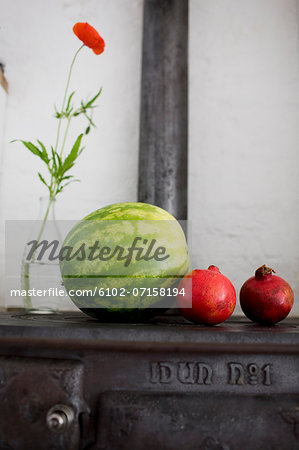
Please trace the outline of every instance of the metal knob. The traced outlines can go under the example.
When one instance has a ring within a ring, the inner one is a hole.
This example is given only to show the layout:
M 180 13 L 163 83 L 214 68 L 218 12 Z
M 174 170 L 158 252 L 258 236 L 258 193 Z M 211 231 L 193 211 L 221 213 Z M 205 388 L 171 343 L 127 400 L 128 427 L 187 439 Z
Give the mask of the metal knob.
M 46 417 L 46 421 L 48 428 L 54 431 L 56 430 L 59 431 L 66 429 L 74 420 L 74 412 L 71 406 L 61 404 L 56 404 L 49 410 Z

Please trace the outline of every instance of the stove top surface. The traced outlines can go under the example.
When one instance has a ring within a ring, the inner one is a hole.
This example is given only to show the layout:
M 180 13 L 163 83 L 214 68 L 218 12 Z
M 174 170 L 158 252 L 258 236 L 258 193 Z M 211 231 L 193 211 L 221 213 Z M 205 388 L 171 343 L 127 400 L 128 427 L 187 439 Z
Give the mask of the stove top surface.
M 281 345 L 294 346 L 299 352 L 299 318 L 294 318 L 287 319 L 273 326 L 264 326 L 253 323 L 243 317 L 234 317 L 222 324 L 215 326 L 207 326 L 192 324 L 177 314 L 165 314 L 157 317 L 146 323 L 102 323 L 80 312 L 64 312 L 48 315 L 33 315 L 27 314 L 23 311 L 10 311 L 0 313 L 0 339 L 16 338 L 29 339 L 63 339 L 69 341 L 76 340 L 101 344 L 121 342 L 157 344 L 182 344 L 187 345 L 208 344 L 261 344 L 279 346 L 281 351 Z

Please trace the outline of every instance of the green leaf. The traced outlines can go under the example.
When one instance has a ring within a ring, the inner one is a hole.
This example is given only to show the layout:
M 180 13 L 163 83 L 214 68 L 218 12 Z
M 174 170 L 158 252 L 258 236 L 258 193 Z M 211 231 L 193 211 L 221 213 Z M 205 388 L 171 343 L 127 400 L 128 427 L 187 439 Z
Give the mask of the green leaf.
M 68 170 L 74 165 L 74 161 L 75 161 L 78 155 L 83 134 L 81 133 L 77 138 L 72 148 L 72 149 L 64 161 L 62 167 L 62 173 L 64 173 Z
M 60 155 L 56 152 L 57 161 L 58 163 L 58 167 L 61 168 L 62 166 L 62 161 Z
M 96 126 L 92 120 L 91 117 L 88 116 L 86 112 L 83 112 L 84 115 L 89 122 L 89 124 L 95 128 L 96 128 Z
M 28 141 L 18 140 L 20 142 L 30 151 L 35 155 L 43 159 L 43 157 L 42 153 L 32 142 Z
M 86 102 L 85 108 L 89 108 L 100 95 L 102 91 L 102 86 L 100 89 L 94 97 L 89 101 L 88 102 L 87 104 Z
M 54 117 L 58 119 L 62 118 L 61 117 L 60 113 L 56 112 Z
M 49 162 L 49 159 L 47 151 L 44 144 L 39 140 L 37 138 L 37 141 L 40 146 L 42 150 L 43 159 L 46 164 L 50 163 Z
M 80 182 L 80 180 L 76 179 L 72 180 L 71 180 L 63 185 L 60 186 L 57 192 L 58 193 L 62 191 L 66 186 L 74 182 Z
M 38 172 L 38 175 L 43 184 L 47 186 L 48 190 L 49 188 L 49 186 L 48 185 L 41 174 Z
M 85 135 L 87 135 L 90 131 L 90 126 L 88 126 L 85 131 Z
M 66 173 L 68 171 L 74 166 L 75 162 L 70 163 L 68 166 L 64 166 L 62 167 L 62 171 L 61 175 L 65 175 L 63 174 Z
M 30 141 L 19 140 L 15 140 L 10 142 L 20 142 L 32 153 L 37 156 L 42 160 L 48 165 L 49 161 L 48 155 L 45 146 L 38 140 L 36 141 L 40 144 L 42 151 Z
M 78 153 L 78 156 L 82 153 L 85 148 L 85 146 L 81 147 L 81 148 Z
M 55 169 L 56 171 L 57 167 L 56 163 L 55 152 L 53 146 L 51 146 L 51 150 L 52 156 L 53 166 Z
M 72 98 L 74 96 L 75 92 L 74 90 L 70 95 L 68 99 L 66 107 L 66 111 L 70 110 L 69 109 Z

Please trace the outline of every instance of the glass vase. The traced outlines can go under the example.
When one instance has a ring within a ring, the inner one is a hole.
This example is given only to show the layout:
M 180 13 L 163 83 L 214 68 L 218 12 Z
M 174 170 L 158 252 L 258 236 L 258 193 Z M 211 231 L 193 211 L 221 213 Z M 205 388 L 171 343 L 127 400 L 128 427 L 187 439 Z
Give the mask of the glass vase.
M 21 273 L 21 284 L 22 290 L 26 291 L 26 296 L 24 296 L 24 307 L 27 313 L 36 314 L 52 314 L 57 312 L 59 308 L 59 297 L 56 290 L 62 290 L 62 283 L 59 263 L 59 259 L 48 258 L 55 245 L 58 241 L 57 255 L 61 242 L 61 234 L 55 216 L 55 208 L 56 200 L 48 197 L 41 197 L 39 211 L 37 219 L 34 223 L 27 243 L 23 255 Z M 50 244 L 48 250 L 44 252 L 40 252 L 44 245 L 46 246 Z M 27 244 L 33 241 L 31 249 Z

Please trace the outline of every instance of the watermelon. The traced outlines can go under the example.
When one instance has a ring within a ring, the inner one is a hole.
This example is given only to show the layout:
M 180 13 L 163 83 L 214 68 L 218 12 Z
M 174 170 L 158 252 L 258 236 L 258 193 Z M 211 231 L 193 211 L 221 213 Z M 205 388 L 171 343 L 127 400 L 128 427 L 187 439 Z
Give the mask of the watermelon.
M 60 255 L 60 268 L 65 287 L 75 305 L 88 314 L 103 321 L 139 321 L 153 316 L 170 307 L 170 303 L 175 300 L 174 288 L 190 269 L 189 255 L 185 235 L 179 222 L 168 212 L 156 206 L 144 203 L 119 203 L 104 207 L 90 214 L 76 224 L 69 232 L 63 244 Z

